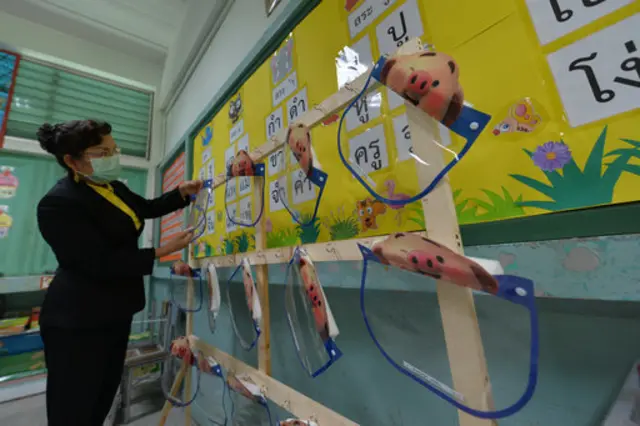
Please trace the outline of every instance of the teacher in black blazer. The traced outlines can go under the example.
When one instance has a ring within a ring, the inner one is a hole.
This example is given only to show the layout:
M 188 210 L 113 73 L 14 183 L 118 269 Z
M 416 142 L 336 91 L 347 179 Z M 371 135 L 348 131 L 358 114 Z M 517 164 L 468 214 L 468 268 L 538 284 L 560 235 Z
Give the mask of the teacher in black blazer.
M 42 306 L 40 322 L 48 373 L 46 394 L 48 426 L 101 426 L 109 411 L 121 379 L 133 315 L 145 307 L 143 276 L 152 274 L 154 260 L 187 247 L 193 236 L 189 231 L 180 232 L 159 248 L 138 248 L 138 240 L 143 230 L 145 219 L 157 218 L 186 207 L 190 199 L 202 186 L 202 181 L 184 182 L 176 189 L 154 200 L 147 200 L 134 193 L 117 180 L 120 172 L 120 151 L 111 135 L 111 127 L 108 123 L 91 120 L 79 120 L 53 125 L 45 124 L 38 130 L 38 139 L 43 149 L 55 156 L 59 164 L 67 170 L 68 175 L 57 182 L 38 204 L 37 216 L 40 232 L 53 251 L 59 264 Z

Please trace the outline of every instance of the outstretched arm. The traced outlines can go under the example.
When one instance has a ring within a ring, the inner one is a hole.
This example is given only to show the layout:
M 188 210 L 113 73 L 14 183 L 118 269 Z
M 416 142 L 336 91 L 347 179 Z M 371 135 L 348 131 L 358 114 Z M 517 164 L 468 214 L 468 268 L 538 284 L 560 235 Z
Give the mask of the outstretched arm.
M 136 204 L 136 208 L 142 215 L 144 219 L 152 219 L 161 217 L 173 212 L 184 208 L 188 206 L 190 202 L 190 196 L 186 194 L 183 195 L 182 191 L 178 188 L 168 192 L 155 199 L 148 200 L 132 191 L 125 185 L 118 182 L 113 182 L 112 185 L 117 186 L 119 190 L 128 192 L 130 197 Z

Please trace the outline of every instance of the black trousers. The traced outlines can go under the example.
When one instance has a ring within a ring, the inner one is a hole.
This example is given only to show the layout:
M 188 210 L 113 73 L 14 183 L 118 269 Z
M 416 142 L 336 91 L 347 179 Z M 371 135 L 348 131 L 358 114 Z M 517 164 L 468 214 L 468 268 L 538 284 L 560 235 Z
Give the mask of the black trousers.
M 131 325 L 131 321 L 99 329 L 93 328 L 79 329 L 52 327 L 41 327 L 41 335 L 44 343 L 45 361 L 48 372 L 47 377 L 46 399 L 48 426 L 102 426 L 111 406 L 121 380 Z

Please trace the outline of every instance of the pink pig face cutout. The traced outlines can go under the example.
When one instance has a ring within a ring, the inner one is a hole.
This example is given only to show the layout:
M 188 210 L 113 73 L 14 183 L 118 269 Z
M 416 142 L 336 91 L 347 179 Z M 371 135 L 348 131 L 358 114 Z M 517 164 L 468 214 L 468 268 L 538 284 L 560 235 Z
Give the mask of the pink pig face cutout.
M 291 125 L 288 132 L 287 139 L 288 144 L 300 166 L 304 173 L 308 176 L 310 176 L 313 165 L 313 161 L 311 147 L 311 142 L 310 129 L 302 124 L 298 124 L 296 125 Z
M 382 263 L 427 276 L 439 280 L 449 281 L 457 285 L 494 294 L 498 291 L 498 284 L 496 279 L 475 262 L 450 250 L 434 241 L 416 234 L 396 233 L 390 235 L 384 240 L 373 245 L 372 251 Z
M 463 91 L 459 83 L 459 67 L 452 57 L 438 52 L 423 52 L 410 55 L 400 55 L 387 60 L 381 73 L 381 82 L 398 94 L 445 125 L 450 127 L 456 120 L 462 111 L 464 98 Z
M 253 294 L 254 284 L 253 279 L 250 272 L 246 268 L 243 271 L 243 281 L 245 292 L 246 299 L 249 311 L 253 313 Z

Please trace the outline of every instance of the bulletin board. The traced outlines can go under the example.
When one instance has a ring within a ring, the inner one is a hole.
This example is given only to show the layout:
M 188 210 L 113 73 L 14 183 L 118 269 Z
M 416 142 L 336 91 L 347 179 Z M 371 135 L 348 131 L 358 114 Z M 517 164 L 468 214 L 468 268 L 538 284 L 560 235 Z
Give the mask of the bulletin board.
M 639 33 L 633 29 L 640 25 L 639 0 L 585 0 L 571 3 L 566 0 L 500 0 L 449 2 L 430 0 L 347 0 L 320 3 L 194 138 L 193 178 L 207 178 L 223 172 L 237 150 L 257 147 L 368 68 L 381 54 L 393 52 L 404 42 L 417 37 L 435 49 L 452 55 L 458 63 L 466 101 L 494 118 L 462 162 L 449 173 L 460 224 L 470 224 L 638 200 L 640 177 L 640 76 Z M 316 166 L 330 175 L 315 223 L 304 228 L 293 221 L 278 199 L 275 189 L 284 154 L 276 152 L 268 156 L 265 210 L 267 248 L 385 235 L 395 231 L 417 231 L 425 228 L 421 205 L 417 202 L 398 209 L 376 202 L 353 178 L 339 160 L 336 147 L 337 115 L 311 131 Z M 355 105 L 346 118 L 342 136 L 348 139 L 360 165 L 372 174 L 380 192 L 390 199 L 418 192 L 414 162 L 409 155 L 411 142 L 403 100 L 383 87 Z M 225 217 L 225 188 L 217 188 L 207 218 L 208 230 L 195 248 L 196 258 L 252 251 L 255 239 L 252 228 L 235 228 Z M 315 195 L 301 191 L 295 208 L 303 217 L 312 211 Z M 441 127 L 442 143 L 457 152 L 465 141 Z M 237 193 L 231 204 L 241 209 L 242 199 Z
M 173 190 L 183 181 L 186 174 L 186 153 L 183 151 L 176 156 L 174 160 L 169 163 L 161 174 L 161 186 L 162 194 Z M 181 209 L 163 217 L 160 221 L 160 245 L 162 245 L 174 237 L 176 233 L 182 231 L 184 223 L 184 210 Z M 163 263 L 172 262 L 179 260 L 183 260 L 185 256 L 183 252 L 176 252 L 160 258 L 159 262 Z
M 2 50 L 0 50 L 0 121 L 1 125 L 0 130 L 0 149 L 3 145 L 6 132 L 7 122 L 12 102 L 13 94 L 21 56 L 15 53 Z

